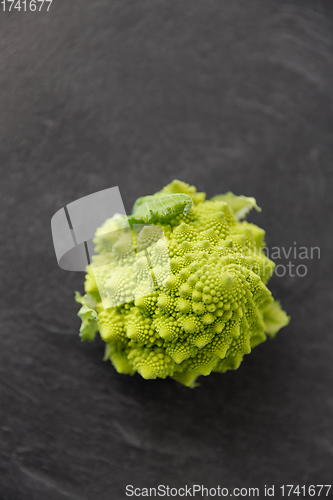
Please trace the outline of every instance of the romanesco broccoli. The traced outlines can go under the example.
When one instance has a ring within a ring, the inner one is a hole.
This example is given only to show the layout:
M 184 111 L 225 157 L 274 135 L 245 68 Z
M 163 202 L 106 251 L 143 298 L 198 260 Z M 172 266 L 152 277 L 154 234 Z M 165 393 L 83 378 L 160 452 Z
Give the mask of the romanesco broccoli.
M 168 376 L 189 387 L 195 387 L 197 376 L 238 368 L 245 354 L 268 337 L 274 337 L 278 330 L 289 323 L 289 318 L 272 296 L 266 285 L 274 270 L 274 264 L 263 252 L 265 232 L 255 225 L 241 220 L 253 208 L 259 210 L 254 199 L 229 193 L 206 200 L 206 193 L 198 193 L 194 187 L 176 179 L 155 195 L 138 198 L 131 216 L 127 217 L 118 214 L 109 219 L 97 231 L 94 241 L 97 254 L 87 269 L 84 297 L 76 291 L 76 299 L 82 306 L 78 314 L 82 320 L 80 335 L 83 340 L 94 340 L 97 330 L 106 344 L 105 359 L 109 359 L 119 373 L 132 375 L 137 371 L 144 379 L 164 378 Z

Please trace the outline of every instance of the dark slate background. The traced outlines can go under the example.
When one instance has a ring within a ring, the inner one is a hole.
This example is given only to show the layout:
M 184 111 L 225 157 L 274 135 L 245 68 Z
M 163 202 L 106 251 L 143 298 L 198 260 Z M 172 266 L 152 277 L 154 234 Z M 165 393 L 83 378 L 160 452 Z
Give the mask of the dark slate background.
M 160 484 L 238 487 L 291 484 L 330 484 L 333 476 L 332 250 L 333 66 L 333 2 L 309 0 L 207 0 L 201 1 L 149 0 L 55 0 L 48 13 L 0 12 L 0 117 L 1 219 L 0 452 L 0 500 L 123 500 L 126 484 L 151 487 Z M 292 317 L 290 325 L 279 333 L 277 339 L 258 346 L 237 371 L 201 378 L 201 387 L 191 390 L 171 381 L 149 381 L 117 374 L 109 363 L 102 363 L 103 342 L 81 343 L 74 290 L 83 291 L 84 273 L 64 272 L 56 264 L 49 223 L 52 215 L 69 201 L 118 184 L 128 212 L 137 196 L 153 193 L 175 177 L 186 181 L 211 195 L 230 190 L 255 197 L 264 211 L 249 218 L 266 229 L 268 246 L 320 246 L 320 259 L 307 260 L 307 277 L 272 277 L 271 289 Z

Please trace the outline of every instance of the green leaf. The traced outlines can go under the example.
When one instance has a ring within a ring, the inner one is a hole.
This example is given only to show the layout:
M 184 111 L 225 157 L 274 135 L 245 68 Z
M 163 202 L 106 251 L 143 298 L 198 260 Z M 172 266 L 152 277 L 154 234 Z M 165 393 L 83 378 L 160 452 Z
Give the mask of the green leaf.
M 83 304 L 78 313 L 78 315 L 82 322 L 80 329 L 80 336 L 82 340 L 94 341 L 96 334 L 98 330 L 97 322 L 98 316 L 96 311 L 88 305 L 92 305 L 94 300 L 92 297 L 87 295 L 83 296 L 78 292 L 75 292 L 75 298 L 76 302 Z
M 235 195 L 231 192 L 228 193 L 220 195 L 214 196 L 210 201 L 223 201 L 229 204 L 238 220 L 245 218 L 248 213 L 254 208 L 260 213 L 261 209 L 256 203 L 256 199 L 252 197 L 240 196 Z
M 139 198 L 134 205 L 130 219 L 130 222 L 134 223 L 140 221 L 146 223 L 157 223 L 174 214 L 181 213 L 186 215 L 193 205 L 193 199 L 188 195 L 180 193 L 175 194 L 158 194 Z
M 263 314 L 263 319 L 265 326 L 265 332 L 273 338 L 279 330 L 283 327 L 289 324 L 290 318 L 281 307 L 279 301 L 275 301 L 268 305 Z

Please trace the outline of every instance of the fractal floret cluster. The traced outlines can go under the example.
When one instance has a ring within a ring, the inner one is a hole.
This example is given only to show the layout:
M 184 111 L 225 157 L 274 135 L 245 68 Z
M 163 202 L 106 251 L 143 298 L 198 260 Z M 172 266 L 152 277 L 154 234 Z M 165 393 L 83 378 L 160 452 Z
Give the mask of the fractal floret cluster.
M 254 199 L 228 193 L 206 200 L 206 193 L 198 193 L 194 187 L 176 180 L 155 194 L 137 199 L 130 217 L 116 214 L 98 229 L 94 240 L 96 254 L 87 269 L 84 297 L 76 291 L 76 299 L 81 305 L 79 315 L 82 320 L 80 335 L 83 340 L 94 340 L 97 330 L 106 344 L 105 359 L 109 359 L 119 373 L 132 375 L 137 372 L 145 379 L 165 378 L 169 376 L 188 387 L 194 387 L 198 376 L 238 368 L 244 356 L 269 336 L 273 338 L 280 328 L 288 324 L 289 318 L 274 299 L 266 285 L 274 270 L 274 264 L 263 252 L 265 231 L 243 219 L 252 208 L 259 210 Z

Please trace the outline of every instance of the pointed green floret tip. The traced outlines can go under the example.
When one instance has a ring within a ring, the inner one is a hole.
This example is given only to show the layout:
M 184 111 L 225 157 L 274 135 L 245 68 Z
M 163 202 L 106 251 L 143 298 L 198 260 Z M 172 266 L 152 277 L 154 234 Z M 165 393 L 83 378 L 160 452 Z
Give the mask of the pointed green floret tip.
M 207 200 L 205 193 L 197 192 L 196 188 L 176 179 L 154 195 L 144 196 L 136 200 L 131 216 L 116 215 L 106 221 L 95 233 L 96 266 L 89 265 L 85 283 L 85 295 L 76 292 L 75 300 L 82 305 L 78 313 L 82 322 L 80 334 L 82 340 L 94 341 L 97 331 L 105 343 L 105 360 L 109 360 L 119 373 L 131 375 L 139 373 L 145 380 L 170 377 L 188 387 L 197 387 L 197 378 L 212 373 L 238 369 L 245 355 L 269 337 L 274 337 L 280 329 L 288 324 L 290 319 L 267 288 L 267 283 L 274 270 L 274 263 L 267 258 L 263 249 L 265 232 L 257 226 L 243 220 L 251 209 L 260 210 L 254 198 L 226 193 Z

